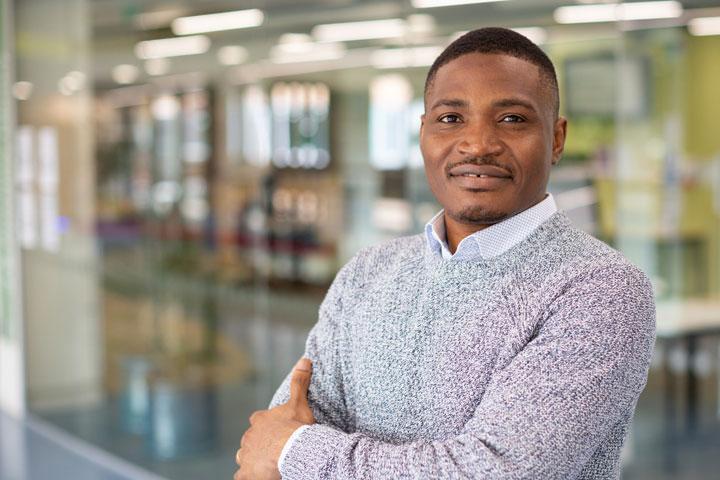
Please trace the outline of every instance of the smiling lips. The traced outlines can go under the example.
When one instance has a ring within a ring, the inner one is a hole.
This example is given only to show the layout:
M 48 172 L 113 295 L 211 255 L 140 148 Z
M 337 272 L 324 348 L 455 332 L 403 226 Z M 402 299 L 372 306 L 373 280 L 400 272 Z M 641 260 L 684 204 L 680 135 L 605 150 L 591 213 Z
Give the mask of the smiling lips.
M 452 168 L 449 172 L 450 179 L 458 183 L 460 187 L 471 189 L 482 189 L 480 190 L 493 189 L 502 186 L 508 181 L 512 180 L 511 174 L 506 170 L 496 166 L 486 165 L 463 164 Z

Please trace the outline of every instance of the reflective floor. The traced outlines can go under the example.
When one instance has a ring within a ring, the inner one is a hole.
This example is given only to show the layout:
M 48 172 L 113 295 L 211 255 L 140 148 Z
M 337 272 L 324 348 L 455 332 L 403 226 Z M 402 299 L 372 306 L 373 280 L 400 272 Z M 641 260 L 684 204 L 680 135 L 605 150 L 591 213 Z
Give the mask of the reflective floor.
M 185 413 L 176 412 L 174 427 L 176 434 L 193 430 L 187 423 L 187 419 L 213 425 L 203 436 L 196 433 L 192 441 L 175 434 L 169 424 L 165 430 L 169 436 L 165 440 L 141 435 L 128 433 L 118 421 L 119 404 L 110 402 L 94 410 L 87 410 L 46 412 L 43 418 L 119 456 L 171 480 L 187 480 L 201 478 L 231 478 L 234 469 L 233 454 L 241 434 L 247 426 L 246 419 L 250 412 L 263 406 L 268 398 L 265 383 L 258 379 L 234 386 L 215 389 L 208 397 L 208 391 L 199 397 L 197 392 L 179 392 L 175 405 L 184 405 Z M 699 372 L 698 406 L 695 429 L 687 429 L 684 378 L 679 373 L 675 379 L 679 386 L 676 401 L 671 405 L 675 413 L 673 423 L 667 423 L 668 405 L 666 401 L 665 374 L 657 361 L 647 387 L 639 403 L 632 433 L 624 453 L 623 478 L 643 480 L 695 480 L 716 478 L 720 467 L 720 422 L 718 414 L 716 368 L 707 368 Z M 41 443 L 30 443 L 26 455 L 33 456 L 46 447 Z M 70 478 L 123 478 L 119 477 L 89 477 L 67 477 Z
M 146 471 L 75 439 L 71 436 L 44 422 L 33 418 L 23 421 L 19 421 L 0 412 L 0 480 L 33 480 L 56 479 L 91 480 L 163 480 L 158 476 Z

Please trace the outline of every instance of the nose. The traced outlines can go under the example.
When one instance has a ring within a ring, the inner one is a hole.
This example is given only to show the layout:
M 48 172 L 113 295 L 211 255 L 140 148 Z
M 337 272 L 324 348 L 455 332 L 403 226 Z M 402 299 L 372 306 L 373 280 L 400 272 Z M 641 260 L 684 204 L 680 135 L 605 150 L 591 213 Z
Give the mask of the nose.
M 459 154 L 463 156 L 470 157 L 496 156 L 503 152 L 504 146 L 493 127 L 488 125 L 477 124 L 472 126 L 470 124 L 463 129 L 462 136 L 456 146 Z

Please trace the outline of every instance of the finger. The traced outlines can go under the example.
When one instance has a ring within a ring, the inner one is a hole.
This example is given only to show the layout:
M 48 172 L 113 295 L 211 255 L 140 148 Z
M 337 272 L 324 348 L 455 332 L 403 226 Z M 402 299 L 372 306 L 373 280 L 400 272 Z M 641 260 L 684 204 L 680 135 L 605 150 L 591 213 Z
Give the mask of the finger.
M 307 403 L 307 396 L 312 373 L 312 364 L 310 360 L 303 357 L 296 364 L 292 374 L 290 386 L 290 401 L 296 403 L 302 402 Z
M 249 418 L 249 422 L 252 426 L 254 422 L 257 421 L 262 411 L 254 411 Z

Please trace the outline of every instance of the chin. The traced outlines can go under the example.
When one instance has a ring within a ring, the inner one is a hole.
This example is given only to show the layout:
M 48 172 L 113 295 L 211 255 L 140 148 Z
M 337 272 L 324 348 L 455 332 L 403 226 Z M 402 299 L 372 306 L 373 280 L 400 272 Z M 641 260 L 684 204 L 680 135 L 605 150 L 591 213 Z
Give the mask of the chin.
M 491 225 L 499 222 L 510 216 L 510 213 L 504 210 L 480 205 L 473 205 L 452 209 L 448 209 L 448 212 L 451 217 L 457 221 L 468 224 Z

